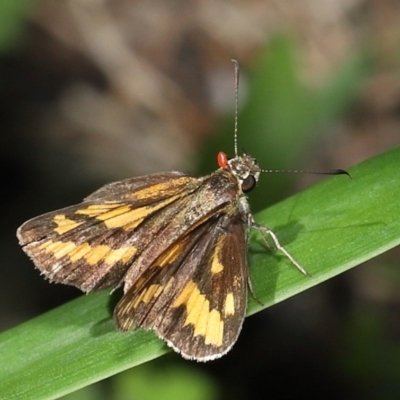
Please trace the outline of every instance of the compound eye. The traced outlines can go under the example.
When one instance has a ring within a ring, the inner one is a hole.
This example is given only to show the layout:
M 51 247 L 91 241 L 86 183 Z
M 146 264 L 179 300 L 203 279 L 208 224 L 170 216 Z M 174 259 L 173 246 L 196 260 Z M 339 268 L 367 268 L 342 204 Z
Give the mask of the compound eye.
M 256 185 L 256 180 L 254 176 L 253 175 L 249 175 L 243 180 L 242 185 L 242 190 L 245 194 L 246 193 L 252 190 Z

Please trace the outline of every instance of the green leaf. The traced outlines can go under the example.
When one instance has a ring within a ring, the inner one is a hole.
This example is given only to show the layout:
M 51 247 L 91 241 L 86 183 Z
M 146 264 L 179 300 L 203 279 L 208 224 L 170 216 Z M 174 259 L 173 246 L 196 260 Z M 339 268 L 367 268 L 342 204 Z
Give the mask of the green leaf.
M 398 172 L 400 153 L 400 146 L 350 169 L 352 179 L 343 175 L 329 179 L 260 213 L 256 219 L 272 228 L 288 251 L 307 269 L 312 277 L 305 277 L 280 253 L 266 250 L 257 233 L 250 247 L 250 269 L 254 291 L 262 306 L 250 296 L 249 312 L 253 313 L 260 309 L 278 302 L 347 270 L 399 244 L 400 240 L 400 223 L 399 212 L 400 186 L 398 182 Z M 102 292 L 82 297 L 6 332 L 0 334 L 0 353 L 2 357 L 0 391 L 2 399 L 17 399 L 24 398 L 45 399 L 56 398 L 131 367 L 148 361 L 165 353 L 168 349 L 153 333 L 140 330 L 127 333 L 118 332 L 111 319 L 114 297 Z
M 258 214 L 256 220 L 272 229 L 282 244 L 290 253 L 307 271 L 312 277 L 305 277 L 286 259 L 277 252 L 274 258 L 262 250 L 262 241 L 258 240 L 258 245 L 251 244 L 250 258 L 253 286 L 257 297 L 263 301 L 263 307 L 251 298 L 249 309 L 251 313 L 270 305 L 274 304 L 341 273 L 400 244 L 400 186 L 398 182 L 398 172 L 400 156 L 400 146 L 392 150 L 364 162 L 350 169 L 351 178 L 341 175 L 331 178 L 280 203 Z
M 165 364 L 157 365 L 156 361 L 151 364 L 146 364 L 118 375 L 114 381 L 115 385 L 112 398 L 117 399 L 125 399 L 136 398 L 142 400 L 151 400 L 155 399 L 170 400 L 175 400 L 181 398 L 187 400 L 200 400 L 204 399 L 213 400 L 220 398 L 217 385 L 212 378 L 207 373 L 196 368 L 196 364 L 189 365 L 169 363 L 167 369 Z M 153 382 L 157 382 L 156 386 Z

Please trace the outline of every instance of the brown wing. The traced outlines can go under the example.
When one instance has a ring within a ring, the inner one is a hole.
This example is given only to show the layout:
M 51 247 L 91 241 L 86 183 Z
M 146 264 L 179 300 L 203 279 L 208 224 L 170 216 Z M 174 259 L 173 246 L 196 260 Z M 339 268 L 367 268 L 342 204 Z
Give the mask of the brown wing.
M 120 329 L 127 330 L 132 326 L 152 329 L 172 347 L 186 358 L 201 361 L 207 361 L 220 357 L 230 349 L 237 339 L 245 316 L 247 300 L 247 282 L 248 270 L 246 256 L 247 252 L 246 227 L 241 217 L 235 209 L 226 209 L 235 215 L 229 217 L 224 213 L 208 218 L 204 223 L 177 240 L 155 260 L 145 272 L 129 289 L 118 304 L 114 312 L 114 316 Z
M 17 235 L 24 250 L 32 259 L 39 270 L 52 281 L 76 286 L 84 291 L 88 291 L 118 285 L 126 272 L 137 257 L 152 241 L 157 232 L 170 224 L 175 215 L 175 209 L 184 207 L 185 200 L 199 185 L 198 179 L 173 172 L 151 175 L 114 183 L 105 186 L 91 195 L 82 203 L 33 218 L 22 225 L 17 231 Z
M 86 292 L 99 289 L 118 286 L 124 280 L 125 291 L 140 277 L 153 261 L 187 231 L 192 230 L 232 202 L 235 197 L 237 184 L 231 177 L 217 171 L 208 177 L 196 179 L 177 173 L 162 173 L 110 184 L 100 189 L 90 196 L 82 203 L 37 217 L 23 224 L 17 231 L 17 235 L 24 250 L 32 259 L 40 271 L 52 281 L 75 286 Z
M 172 189 L 178 191 L 186 188 L 187 183 L 197 179 L 196 178 L 192 178 L 181 172 L 177 171 L 170 172 L 167 172 L 151 174 L 132 178 L 107 184 L 94 192 L 84 199 L 85 202 L 90 201 L 117 201 L 128 200 L 135 201 L 147 199 L 162 198 L 169 197 Z

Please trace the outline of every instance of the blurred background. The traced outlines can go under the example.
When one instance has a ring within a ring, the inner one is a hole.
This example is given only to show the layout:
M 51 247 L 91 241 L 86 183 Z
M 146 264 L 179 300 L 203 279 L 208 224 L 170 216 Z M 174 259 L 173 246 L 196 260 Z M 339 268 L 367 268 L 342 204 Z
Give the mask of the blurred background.
M 1 201 L 0 331 L 10 328 L 80 295 L 79 290 L 45 282 L 19 247 L 14 232 L 28 218 L 78 202 L 104 183 L 158 171 L 180 170 L 196 174 L 209 173 L 216 169 L 216 153 L 222 150 L 233 156 L 234 97 L 232 57 L 241 63 L 239 129 L 239 146 L 252 154 L 263 168 L 319 169 L 346 168 L 400 144 L 400 3 L 396 0 L 252 0 L 248 1 L 174 0 L 75 0 L 53 1 L 3 0 L 0 4 L 0 173 Z M 215 399 L 293 398 L 322 399 L 400 399 L 400 343 L 399 248 L 382 256 L 246 320 L 242 334 L 232 351 L 220 360 L 205 365 L 184 361 L 174 353 L 65 397 L 71 399 L 152 399 L 156 398 Z M 255 212 L 316 182 L 317 177 L 301 175 L 277 176 L 265 175 L 250 202 Z

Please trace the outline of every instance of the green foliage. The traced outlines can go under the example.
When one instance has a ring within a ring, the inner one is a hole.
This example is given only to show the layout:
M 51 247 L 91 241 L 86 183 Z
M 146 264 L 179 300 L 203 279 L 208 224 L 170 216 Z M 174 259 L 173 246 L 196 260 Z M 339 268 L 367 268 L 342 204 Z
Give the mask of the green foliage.
M 255 291 L 265 305 L 273 304 L 339 274 L 398 245 L 400 241 L 400 221 L 398 215 L 398 200 L 400 196 L 400 187 L 396 184 L 397 176 L 397 166 L 400 155 L 400 146 L 350 169 L 352 178 L 341 175 L 327 180 L 266 210 L 258 215 L 257 221 L 267 225 L 277 234 L 281 242 L 311 275 L 311 278 L 304 278 L 290 263 L 279 256 L 271 257 L 258 246 L 252 245 L 253 250 L 250 254 L 251 265 L 260 265 L 261 269 L 255 269 L 253 277 Z M 260 305 L 254 302 L 254 310 L 260 309 Z
M 188 364 L 184 366 L 177 366 L 169 362 L 165 363 L 163 358 L 128 370 L 115 376 L 112 381 L 112 385 L 106 385 L 111 382 L 102 382 L 82 389 L 63 397 L 63 400 L 106 400 L 111 398 L 115 400 L 122 400 L 135 398 L 142 400 L 151 400 L 155 399 L 172 400 L 179 398 L 183 398 L 186 400 L 200 400 L 205 399 L 212 400 L 217 399 L 218 392 L 217 387 L 211 378 L 197 369 L 195 364 Z

